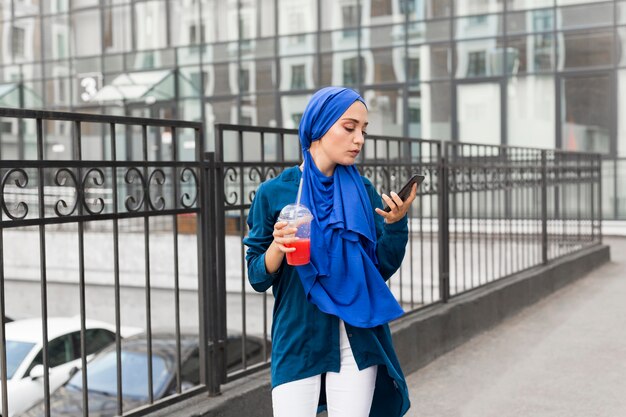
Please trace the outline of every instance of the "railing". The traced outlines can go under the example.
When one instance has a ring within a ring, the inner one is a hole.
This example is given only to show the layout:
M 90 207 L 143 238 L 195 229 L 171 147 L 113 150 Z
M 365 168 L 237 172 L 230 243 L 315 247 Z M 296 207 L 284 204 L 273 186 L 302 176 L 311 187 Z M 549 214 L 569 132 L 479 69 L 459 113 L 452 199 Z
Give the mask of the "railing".
M 626 220 L 626 158 L 605 158 L 603 162 L 603 218 L 606 220 L 617 220 L 622 221 Z
M 38 293 L 26 295 L 38 305 L 29 316 L 40 316 L 43 343 L 40 414 L 52 415 L 51 386 L 48 323 L 50 313 L 72 310 L 80 320 L 80 388 L 83 415 L 89 415 L 90 367 L 101 355 L 88 362 L 87 318 L 112 322 L 115 344 L 107 350 L 115 354 L 114 394 L 117 415 L 139 416 L 196 393 L 218 394 L 221 384 L 243 377 L 269 365 L 271 348 L 269 340 L 273 303 L 271 294 L 254 292 L 248 283 L 243 240 L 247 233 L 246 216 L 259 184 L 302 160 L 296 130 L 227 125 L 217 126 L 216 154 L 203 154 L 202 124 L 178 121 L 0 109 L 0 120 L 10 122 L 35 149 L 25 149 L 21 159 L 0 160 L 0 314 L 10 316 L 28 301 L 14 296 L 16 277 L 37 283 Z M 427 175 L 409 214 L 410 237 L 404 262 L 388 285 L 408 313 L 574 252 L 601 242 L 601 161 L 596 154 L 576 154 L 555 151 L 374 136 L 369 137 L 356 165 L 381 193 L 397 190 L 414 171 Z M 146 393 L 141 405 L 125 406 L 125 376 L 130 374 L 123 359 L 127 340 L 121 337 L 122 324 L 140 327 L 145 334 L 132 337 L 141 341 L 145 355 L 141 371 L 145 375 Z M 6 415 L 11 403 L 6 370 L 6 325 L 0 324 L 0 366 L 2 377 L 2 415 Z M 49 130 L 66 132 L 73 160 L 52 160 Z M 163 355 L 161 349 L 169 349 L 173 372 L 165 388 L 153 383 L 154 361 Z M 57 283 L 70 284 L 78 291 L 61 302 L 49 302 L 48 289 Z M 184 154 L 191 140 L 195 152 Z M 60 130 L 58 123 L 70 124 Z
M 203 255 L 213 252 L 213 227 L 207 214 L 212 206 L 208 196 L 215 193 L 207 182 L 210 174 L 203 157 L 203 128 L 201 123 L 54 112 L 0 109 L 0 119 L 20 132 L 34 148 L 19 160 L 0 160 L 0 263 L 0 306 L 2 318 L 12 306 L 16 295 L 6 282 L 24 270 L 27 262 L 35 265 L 34 282 L 39 282 L 40 292 L 38 298 L 43 348 L 40 352 L 43 375 L 32 378 L 31 390 L 42 399 L 31 411 L 35 415 L 51 416 L 51 396 L 58 387 L 60 363 L 75 361 L 81 377 L 77 384 L 81 389 L 82 415 L 89 415 L 90 382 L 87 358 L 97 341 L 88 339 L 88 316 L 94 304 L 114 306 L 106 320 L 113 322 L 115 367 L 109 371 L 114 377 L 110 394 L 116 398 L 115 411 L 119 416 L 145 413 L 145 407 L 133 411 L 125 408 L 127 390 L 132 388 L 126 379 L 138 368 L 129 369 L 127 340 L 121 337 L 122 322 L 128 324 L 130 319 L 144 331 L 139 338 L 139 369 L 145 373 L 146 389 L 144 402 L 156 408 L 201 391 L 216 391 L 209 372 L 211 366 L 208 285 L 216 280 L 207 279 L 215 257 Z M 192 247 L 198 247 L 195 268 L 196 294 L 192 309 L 180 303 L 180 250 L 178 227 L 180 216 L 195 215 L 199 226 Z M 55 311 L 61 303 L 77 314 L 80 343 L 76 353 L 69 346 L 63 360 L 52 362 L 50 346 L 72 335 L 49 334 L 50 310 Z M 15 381 L 7 381 L 7 325 L 0 324 L 0 353 L 2 416 L 19 411 L 11 409 L 16 400 Z M 168 322 L 153 322 L 155 289 L 152 279 L 162 277 L 160 285 L 168 287 Z M 64 131 L 73 160 L 52 160 L 53 132 Z M 56 279 L 70 283 L 78 289 L 73 298 L 59 300 L 49 300 L 48 289 Z M 135 292 L 131 302 L 121 304 L 129 279 L 134 279 Z M 157 358 L 174 370 L 163 386 Z M 170 146 L 157 155 L 152 152 L 154 144 L 166 137 Z M 169 233 L 151 231 L 155 223 L 169 222 Z M 195 323 L 190 349 L 184 324 Z M 184 368 L 190 355 L 200 362 L 195 368 Z M 130 235 L 124 232 L 128 223 L 141 230 Z M 191 147 L 196 149 L 189 159 L 180 156 Z M 28 303 L 30 295 L 22 295 L 18 303 Z M 50 257 L 49 253 L 66 258 L 64 262 Z M 101 149 L 100 155 L 94 155 L 94 149 Z M 57 249 L 67 243 L 66 251 Z M 21 253 L 27 246 L 30 254 Z
M 540 265 L 601 242 L 601 160 L 600 155 L 525 148 L 420 140 L 392 137 L 369 136 L 356 164 L 362 174 L 370 179 L 379 192 L 397 191 L 413 172 L 425 174 L 426 178 L 409 213 L 409 241 L 403 265 L 389 281 L 390 288 L 407 312 L 415 311 L 492 282 Z M 295 130 L 231 125 L 217 125 L 216 158 L 223 161 L 218 178 L 223 178 L 225 203 L 219 218 L 226 219 L 225 247 L 218 251 L 229 254 L 218 270 L 219 280 L 225 284 L 229 300 L 221 303 L 226 322 L 246 334 L 267 335 L 271 325 L 273 298 L 269 293 L 256 294 L 248 283 L 243 240 L 247 233 L 246 219 L 255 191 L 260 183 L 279 174 L 283 169 L 301 163 L 300 144 Z M 235 379 L 247 371 L 228 374 L 226 380 Z M 264 363 L 249 367 L 248 371 L 268 365 Z

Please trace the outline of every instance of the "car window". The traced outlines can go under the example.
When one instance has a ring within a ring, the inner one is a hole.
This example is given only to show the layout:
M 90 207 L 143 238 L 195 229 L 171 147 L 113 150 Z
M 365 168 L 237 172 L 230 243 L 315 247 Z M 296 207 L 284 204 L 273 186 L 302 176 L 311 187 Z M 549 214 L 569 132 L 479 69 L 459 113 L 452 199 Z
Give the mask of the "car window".
M 199 352 L 196 348 L 191 355 L 182 363 L 181 368 L 181 381 L 190 383 L 197 386 L 200 382 L 199 373 L 200 369 Z
M 110 344 L 115 341 L 115 333 L 104 329 L 87 329 L 85 333 L 86 341 L 86 350 L 88 356 L 99 351 Z M 80 358 L 80 331 L 74 335 L 75 358 Z
M 34 343 L 23 342 L 7 340 L 6 343 L 7 374 L 8 379 L 12 378 L 15 372 L 22 363 L 26 357 L 33 347 Z
M 49 359 L 49 367 L 53 368 L 68 362 L 74 359 L 72 340 L 72 334 L 68 335 L 65 335 L 50 341 L 48 345 Z M 41 349 L 27 370 L 27 374 L 31 371 L 33 367 L 39 364 L 43 365 L 43 358 L 42 351 Z

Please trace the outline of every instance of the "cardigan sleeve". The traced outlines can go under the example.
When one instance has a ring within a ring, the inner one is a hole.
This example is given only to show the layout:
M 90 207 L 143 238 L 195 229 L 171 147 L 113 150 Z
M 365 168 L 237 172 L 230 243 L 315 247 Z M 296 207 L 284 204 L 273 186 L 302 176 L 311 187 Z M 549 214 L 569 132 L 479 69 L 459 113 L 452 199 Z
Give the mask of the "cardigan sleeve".
M 247 222 L 249 229 L 249 235 L 242 241 L 248 248 L 246 254 L 246 258 L 248 270 L 248 279 L 253 289 L 259 292 L 264 292 L 270 287 L 279 276 L 282 270 L 282 265 L 277 272 L 271 274 L 267 272 L 265 265 L 265 253 L 273 240 L 273 233 L 275 221 L 272 217 L 272 212 L 266 189 L 263 183 L 257 190 L 256 194 L 249 211 Z
M 379 263 L 378 267 L 379 271 L 385 280 L 388 280 L 400 267 L 404 257 L 408 240 L 408 219 L 407 215 L 395 223 L 390 224 L 386 224 L 383 217 L 374 212 L 374 216 L 377 234 L 377 246 L 376 251 Z M 382 199 L 370 181 L 364 178 L 364 183 L 374 210 L 376 208 L 383 208 L 383 204 Z

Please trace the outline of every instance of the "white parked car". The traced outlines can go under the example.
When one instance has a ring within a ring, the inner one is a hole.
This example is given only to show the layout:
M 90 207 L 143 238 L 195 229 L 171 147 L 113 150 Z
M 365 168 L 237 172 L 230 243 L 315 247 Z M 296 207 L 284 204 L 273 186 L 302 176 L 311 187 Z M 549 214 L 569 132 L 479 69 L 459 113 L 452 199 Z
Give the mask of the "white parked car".
M 12 321 L 5 324 L 7 365 L 8 410 L 11 417 L 27 409 L 44 398 L 43 376 L 44 372 L 42 350 L 42 320 L 37 318 Z M 71 377 L 73 368 L 81 368 L 80 316 L 68 318 L 48 318 L 49 385 L 51 393 L 59 387 Z M 88 360 L 97 352 L 115 341 L 115 326 L 104 322 L 86 320 L 86 351 Z M 139 333 L 142 329 L 130 328 L 121 328 L 121 336 L 126 337 Z M 2 394 L 0 389 L 0 404 Z

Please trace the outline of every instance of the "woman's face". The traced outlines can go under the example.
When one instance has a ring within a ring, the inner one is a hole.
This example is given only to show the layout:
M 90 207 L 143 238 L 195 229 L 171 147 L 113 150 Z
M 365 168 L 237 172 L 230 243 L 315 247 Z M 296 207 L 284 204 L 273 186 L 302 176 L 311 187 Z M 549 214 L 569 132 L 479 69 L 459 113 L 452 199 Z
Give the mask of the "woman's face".
M 368 114 L 365 105 L 359 101 L 355 101 L 325 134 L 322 138 L 312 143 L 310 150 L 312 156 L 318 168 L 323 173 L 327 175 L 332 175 L 334 168 L 337 164 L 346 165 L 353 165 L 364 144 L 368 119 L 367 121 Z

